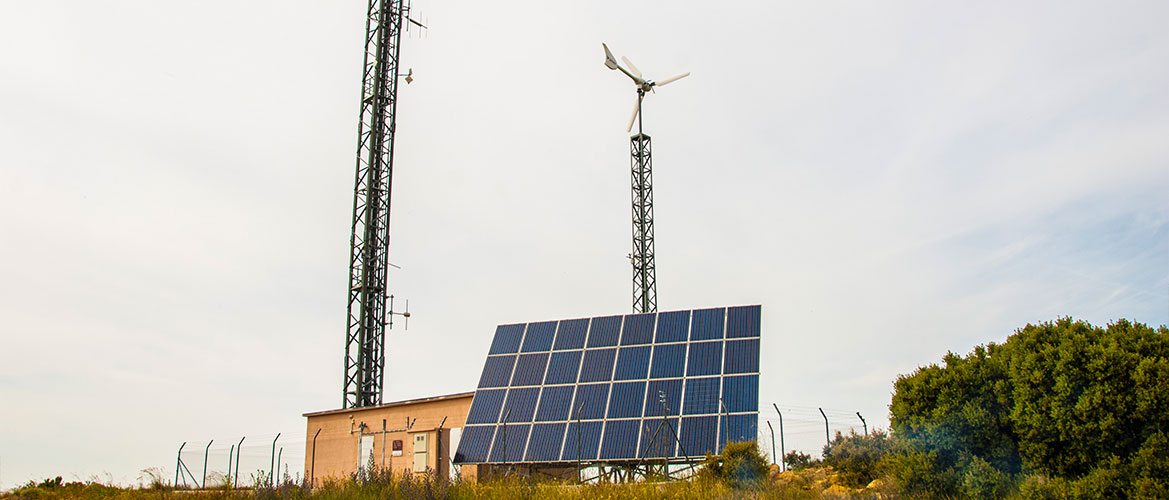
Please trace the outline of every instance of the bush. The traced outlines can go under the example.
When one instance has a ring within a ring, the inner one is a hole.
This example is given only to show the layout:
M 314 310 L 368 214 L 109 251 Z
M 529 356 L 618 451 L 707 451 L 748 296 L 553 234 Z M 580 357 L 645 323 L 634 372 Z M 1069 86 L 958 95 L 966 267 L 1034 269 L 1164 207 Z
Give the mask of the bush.
M 1019 497 L 1024 500 L 1062 500 L 1072 498 L 1072 492 L 1070 483 L 1064 479 L 1058 478 L 1051 478 L 1041 475 L 1029 475 L 1022 480 L 1019 487 Z
M 983 459 L 975 456 L 970 461 L 964 468 L 963 481 L 963 489 L 966 495 L 972 498 L 983 499 L 1000 499 L 1006 497 L 1014 488 L 1014 483 L 1011 476 L 999 470 Z
M 785 466 L 788 470 L 797 471 L 807 468 L 814 463 L 810 455 L 809 454 L 796 451 L 792 451 L 784 455 L 784 462 Z
M 824 450 L 823 463 L 833 467 L 839 474 L 839 478 L 842 483 L 853 488 L 862 488 L 882 474 L 883 463 L 892 450 L 892 444 L 886 432 L 876 429 L 871 435 L 859 435 L 852 431 L 847 437 L 837 432 L 835 438 Z
M 960 477 L 953 468 L 943 465 L 936 450 L 928 452 L 914 451 L 902 452 L 891 456 L 886 460 L 885 465 L 896 485 L 900 491 L 913 496 L 933 497 L 956 496 L 959 492 Z
M 752 485 L 767 477 L 769 468 L 768 461 L 764 458 L 755 441 L 727 443 L 720 455 L 716 456 L 708 455 L 699 474 L 703 476 L 729 483 L 737 487 Z

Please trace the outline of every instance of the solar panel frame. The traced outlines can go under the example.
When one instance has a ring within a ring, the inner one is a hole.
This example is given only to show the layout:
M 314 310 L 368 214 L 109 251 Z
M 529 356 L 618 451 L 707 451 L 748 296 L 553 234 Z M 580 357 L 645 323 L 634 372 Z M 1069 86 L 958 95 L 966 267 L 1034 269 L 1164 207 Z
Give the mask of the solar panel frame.
M 541 462 L 576 461 L 576 424 L 582 425 L 582 460 L 627 461 L 649 457 L 700 458 L 707 452 L 718 453 L 729 439 L 755 439 L 758 425 L 758 389 L 761 307 L 757 305 L 572 319 L 497 326 L 456 456 L 456 463 Z M 664 394 L 671 431 L 662 428 L 663 414 L 659 390 Z M 655 433 L 667 433 L 669 445 L 649 444 Z M 502 456 L 506 438 L 507 457 Z

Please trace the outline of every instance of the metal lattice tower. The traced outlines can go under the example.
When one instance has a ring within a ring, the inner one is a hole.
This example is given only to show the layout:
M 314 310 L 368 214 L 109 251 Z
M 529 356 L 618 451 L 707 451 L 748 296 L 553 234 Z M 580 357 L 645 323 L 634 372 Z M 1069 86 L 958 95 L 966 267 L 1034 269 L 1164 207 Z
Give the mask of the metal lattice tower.
M 400 44 L 403 20 L 408 14 L 402 0 L 370 0 L 368 4 L 355 182 L 352 228 L 344 382 L 343 408 L 371 406 L 381 404 L 385 362 L 384 341 L 387 314 L 386 310 L 390 203 Z
M 633 248 L 631 259 L 633 270 L 633 310 L 636 313 L 657 312 L 656 275 L 654 252 L 653 203 L 652 178 L 652 157 L 651 138 L 643 133 L 640 112 L 638 112 L 638 124 L 639 132 L 631 137 L 632 214 L 633 224 L 632 234 Z M 638 89 L 638 111 L 645 91 Z

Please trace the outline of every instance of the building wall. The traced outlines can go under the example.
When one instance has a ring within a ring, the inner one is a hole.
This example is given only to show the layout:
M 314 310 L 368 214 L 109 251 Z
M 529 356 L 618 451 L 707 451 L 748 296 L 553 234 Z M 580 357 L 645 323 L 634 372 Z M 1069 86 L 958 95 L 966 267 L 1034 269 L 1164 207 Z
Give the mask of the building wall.
M 304 478 L 312 477 L 317 486 L 329 478 L 339 479 L 346 478 L 357 471 L 361 438 L 365 436 L 372 448 L 375 466 L 392 469 L 396 475 L 415 470 L 414 441 L 416 436 L 422 434 L 426 436 L 425 466 L 441 475 L 450 474 L 450 459 L 454 450 L 450 447 L 451 429 L 463 427 L 472 401 L 473 392 L 454 395 L 391 403 L 375 407 L 319 412 L 306 414 L 307 420 Z M 477 467 L 463 467 L 461 473 L 464 478 L 476 479 Z M 393 442 L 400 440 L 402 447 L 400 456 L 393 456 Z M 440 439 L 437 430 L 444 417 L 443 431 Z M 410 420 L 414 425 L 406 431 L 407 424 Z

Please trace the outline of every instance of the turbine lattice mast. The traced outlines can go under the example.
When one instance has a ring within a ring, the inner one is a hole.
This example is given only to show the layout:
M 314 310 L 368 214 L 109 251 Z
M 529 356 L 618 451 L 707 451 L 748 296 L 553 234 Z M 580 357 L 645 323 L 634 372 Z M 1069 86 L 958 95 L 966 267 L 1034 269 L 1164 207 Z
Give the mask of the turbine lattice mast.
M 403 22 L 407 15 L 402 0 L 370 0 L 368 4 L 365 54 L 359 122 L 352 227 L 344 381 L 343 408 L 381 405 L 385 362 L 384 341 L 386 310 L 390 202 L 400 45 Z
M 633 312 L 644 313 L 657 311 L 656 274 L 654 250 L 653 203 L 652 178 L 652 157 L 651 138 L 642 132 L 641 115 L 641 102 L 644 97 L 644 90 L 638 89 L 637 115 L 639 132 L 631 137 L 632 203 L 633 229 L 633 250 L 631 259 L 633 270 Z

